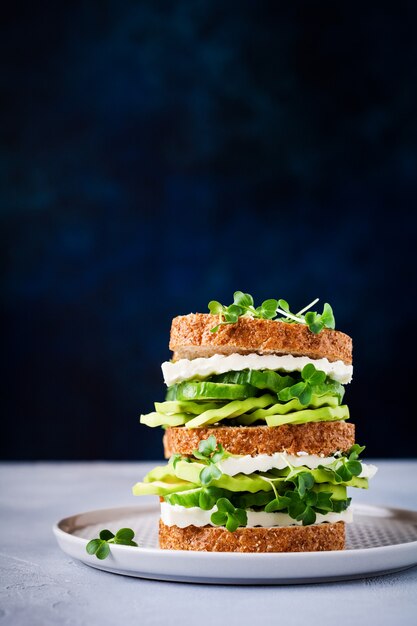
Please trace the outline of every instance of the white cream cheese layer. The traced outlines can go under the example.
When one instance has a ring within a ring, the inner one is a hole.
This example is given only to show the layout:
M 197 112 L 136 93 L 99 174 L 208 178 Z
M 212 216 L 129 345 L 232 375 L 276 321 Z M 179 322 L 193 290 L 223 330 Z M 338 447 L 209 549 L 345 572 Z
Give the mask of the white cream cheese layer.
M 275 453 L 271 455 L 261 454 L 254 456 L 247 455 L 243 456 L 233 455 L 219 462 L 218 466 L 225 475 L 234 476 L 240 473 L 247 475 L 257 471 L 266 472 L 272 469 L 283 469 L 290 466 L 297 467 L 306 467 L 310 469 L 315 469 L 320 465 L 327 466 L 335 462 L 339 457 L 335 456 L 325 457 L 300 452 L 296 455 L 284 453 Z M 362 470 L 360 477 L 371 479 L 374 476 L 377 470 L 376 466 L 362 463 Z
M 202 526 L 209 525 L 214 526 L 211 522 L 211 516 L 218 508 L 214 507 L 210 510 L 206 511 L 196 507 L 185 508 L 179 505 L 171 505 L 165 502 L 161 502 L 161 518 L 164 524 L 168 526 L 176 526 L 183 528 L 191 525 L 196 526 Z M 295 520 L 285 513 L 277 512 L 269 513 L 262 511 L 252 511 L 248 508 L 247 513 L 248 520 L 247 527 L 279 527 L 297 525 L 302 525 L 302 522 Z M 352 521 L 352 511 L 348 509 L 340 513 L 335 513 L 331 512 L 324 515 L 317 514 L 315 525 L 325 522 L 334 523 L 334 522 L 343 521 L 348 523 Z
M 352 380 L 353 366 L 346 364 L 340 360 L 331 363 L 327 358 L 317 359 L 311 359 L 305 356 L 300 357 L 289 355 L 261 355 L 252 353 L 245 355 L 238 354 L 224 355 L 219 354 L 206 358 L 197 358 L 192 360 L 184 359 L 174 362 L 165 362 L 161 365 L 165 384 L 169 386 L 191 378 L 204 378 L 216 374 L 220 374 L 232 371 L 241 371 L 246 369 L 282 371 L 289 373 L 293 371 L 301 371 L 307 363 L 312 363 L 316 369 L 325 372 L 330 378 L 343 384 L 347 384 Z

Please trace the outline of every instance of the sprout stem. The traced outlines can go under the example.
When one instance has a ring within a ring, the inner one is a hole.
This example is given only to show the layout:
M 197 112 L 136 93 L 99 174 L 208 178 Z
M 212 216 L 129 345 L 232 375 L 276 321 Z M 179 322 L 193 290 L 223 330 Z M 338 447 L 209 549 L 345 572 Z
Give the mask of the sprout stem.
M 278 307 L 276 310 L 277 313 L 281 313 L 284 317 L 292 319 L 297 322 L 299 323 L 306 324 L 305 320 L 301 318 L 300 318 L 293 314 L 285 311 L 281 309 Z
M 314 299 L 312 302 L 297 313 L 296 315 L 300 315 L 307 311 L 309 309 L 315 304 L 319 301 L 319 298 Z

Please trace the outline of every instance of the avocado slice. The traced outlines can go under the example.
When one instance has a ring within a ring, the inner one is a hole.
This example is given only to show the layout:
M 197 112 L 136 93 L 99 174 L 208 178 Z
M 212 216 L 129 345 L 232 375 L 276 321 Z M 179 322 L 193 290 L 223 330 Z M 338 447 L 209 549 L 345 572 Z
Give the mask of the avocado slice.
M 285 415 L 295 411 L 299 412 L 305 410 L 307 407 L 302 405 L 298 399 L 295 398 L 285 403 L 278 403 L 266 409 L 258 409 L 246 415 L 239 416 L 239 424 L 244 425 L 250 425 L 260 420 L 264 422 L 266 417 L 277 415 Z M 329 395 L 320 397 L 313 395 L 310 404 L 307 406 L 311 408 L 318 408 L 322 406 L 338 406 L 338 400 L 336 397 Z M 312 422 L 316 420 L 308 420 Z M 285 424 L 289 422 L 281 422 Z
M 175 493 L 196 488 L 199 485 L 195 485 L 189 482 L 179 480 L 175 483 L 170 483 L 162 481 L 144 482 L 137 482 L 132 488 L 132 493 L 137 496 L 144 495 L 151 495 L 164 496 L 171 493 Z
M 229 490 L 234 492 L 243 491 L 247 491 L 253 493 L 259 491 L 270 491 L 272 487 L 270 483 L 257 474 L 248 475 L 238 474 L 232 477 L 222 473 L 220 478 L 211 482 L 212 486 Z M 200 483 L 200 474 L 205 465 L 200 463 L 195 462 L 177 461 L 175 468 L 175 473 L 177 477 L 194 483 Z
M 172 463 L 168 463 L 154 468 L 144 477 L 143 482 L 148 483 L 148 482 L 161 481 L 168 483 L 169 482 L 178 482 L 178 478 L 176 474 Z
M 228 403 L 220 408 L 206 411 L 198 416 L 187 422 L 186 427 L 189 428 L 194 428 L 206 426 L 227 418 L 233 418 L 243 414 L 253 409 L 264 408 L 276 402 L 276 397 L 269 394 L 264 395 L 256 398 L 251 398 L 241 401 L 236 401 Z
M 300 410 L 286 415 L 270 415 L 265 417 L 268 426 L 272 427 L 290 423 L 297 424 L 301 424 L 309 422 L 330 421 L 344 420 L 349 419 L 349 410 L 346 404 L 341 406 L 333 407 L 327 406 L 315 409 Z
M 151 427 L 166 426 L 174 427 L 183 425 L 192 418 L 191 416 L 185 413 L 177 413 L 173 415 L 169 415 L 161 414 L 157 412 L 153 412 L 148 414 L 142 415 L 140 417 L 140 423 Z
M 317 493 L 320 492 L 329 492 L 332 494 L 331 497 L 334 500 L 341 501 L 345 501 L 347 498 L 347 490 L 346 486 L 332 484 L 328 483 L 316 483 L 313 487 L 313 491 Z
M 158 413 L 166 415 L 171 414 L 186 413 L 196 415 L 200 414 L 207 410 L 214 410 L 222 406 L 217 402 L 203 402 L 181 401 L 166 401 L 161 403 L 155 403 L 155 408 Z

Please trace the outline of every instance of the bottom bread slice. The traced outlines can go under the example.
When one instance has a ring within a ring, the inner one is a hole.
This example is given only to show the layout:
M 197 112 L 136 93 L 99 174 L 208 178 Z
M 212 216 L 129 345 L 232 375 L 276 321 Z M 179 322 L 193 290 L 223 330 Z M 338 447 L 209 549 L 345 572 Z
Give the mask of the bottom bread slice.
M 222 527 L 205 526 L 201 527 L 189 526 L 182 528 L 175 526 L 167 526 L 160 519 L 159 526 L 159 545 L 163 549 L 226 552 L 250 552 L 255 553 L 278 552 L 303 552 L 341 550 L 345 548 L 345 522 L 328 523 L 306 526 L 294 526 L 265 528 L 261 527 L 239 528 L 233 533 Z

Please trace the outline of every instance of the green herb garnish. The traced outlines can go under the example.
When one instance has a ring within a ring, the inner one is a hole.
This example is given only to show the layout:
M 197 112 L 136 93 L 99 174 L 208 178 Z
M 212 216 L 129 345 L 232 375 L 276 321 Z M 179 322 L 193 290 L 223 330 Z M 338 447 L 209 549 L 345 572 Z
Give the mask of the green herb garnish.
M 268 503 L 264 508 L 265 512 L 285 511 L 294 519 L 298 521 L 302 521 L 303 525 L 309 525 L 315 523 L 317 512 L 324 515 L 329 512 L 342 512 L 349 506 L 351 498 L 339 501 L 332 498 L 332 493 L 325 491 L 314 491 L 314 478 L 308 472 L 302 471 L 292 476 L 287 476 L 286 481 L 292 482 L 294 486 L 293 490 L 285 490 L 284 494 L 278 494 L 274 488 L 275 498 Z
M 363 451 L 366 448 L 355 443 L 350 449 L 346 456 L 344 456 L 339 459 L 331 466 L 319 466 L 319 469 L 325 469 L 323 470 L 333 472 L 336 483 L 348 482 L 355 476 L 359 476 L 362 471 L 362 466 L 359 460 L 359 456 Z
M 172 463 L 174 469 L 175 469 L 178 462 L 182 460 L 185 460 L 183 456 L 182 455 L 178 453 L 174 453 L 170 458 L 168 462 L 171 463 Z
M 323 328 L 335 329 L 335 321 L 333 313 L 331 306 L 325 302 L 322 314 L 320 316 L 318 313 L 310 311 L 306 313 L 305 317 L 305 321 L 309 327 L 310 331 L 316 334 L 320 333 Z
M 217 526 L 225 526 L 228 531 L 232 532 L 236 531 L 239 526 L 247 526 L 247 514 L 245 510 L 234 507 L 232 503 L 226 498 L 219 498 L 216 504 L 218 510 L 211 515 L 211 522 Z
M 211 314 L 219 316 L 219 323 L 211 329 L 211 332 L 217 332 L 220 326 L 230 324 L 236 323 L 240 317 L 248 317 L 273 320 L 279 315 L 281 321 L 288 323 L 299 323 L 307 325 L 310 330 L 313 334 L 318 334 L 324 328 L 335 329 L 335 320 L 331 306 L 325 302 L 322 314 L 308 310 L 318 302 L 318 298 L 295 314 L 290 311 L 288 302 L 282 299 L 270 299 L 266 300 L 259 306 L 255 308 L 253 297 L 240 291 L 234 292 L 234 302 L 230 305 L 226 306 L 217 301 L 210 301 L 208 307 Z
M 298 521 L 302 521 L 303 526 L 313 524 L 316 520 L 316 512 L 325 513 L 333 510 L 333 503 L 330 492 L 321 492 L 317 493 L 313 491 L 314 481 L 313 477 L 309 472 L 301 471 L 295 471 L 293 475 L 289 474 L 285 481 L 294 483 L 294 489 L 285 491 L 284 495 L 279 495 L 275 492 L 275 498 L 268 503 L 265 507 L 265 511 L 268 512 L 287 510 L 290 517 Z
M 289 387 L 282 389 L 278 394 L 278 399 L 284 402 L 289 401 L 294 398 L 298 398 L 301 404 L 306 406 L 311 402 L 312 396 L 318 386 L 322 385 L 326 381 L 326 376 L 325 372 L 316 369 L 313 364 L 310 363 L 305 365 L 301 373 L 302 381 L 299 382 Z
M 114 534 L 108 529 L 101 530 L 99 534 L 99 538 L 96 538 L 89 541 L 86 547 L 87 554 L 94 555 L 99 559 L 102 560 L 108 557 L 110 553 L 110 544 L 126 545 L 131 546 L 138 547 L 137 543 L 133 541 L 135 534 L 133 530 L 129 528 L 122 528 Z
M 213 480 L 217 480 L 221 477 L 222 473 L 216 464 L 226 457 L 227 454 L 221 444 L 218 444 L 214 435 L 210 435 L 207 439 L 200 441 L 198 449 L 193 451 L 194 457 L 205 462 L 206 466 L 202 470 L 200 474 L 200 481 L 203 486 L 209 486 Z

